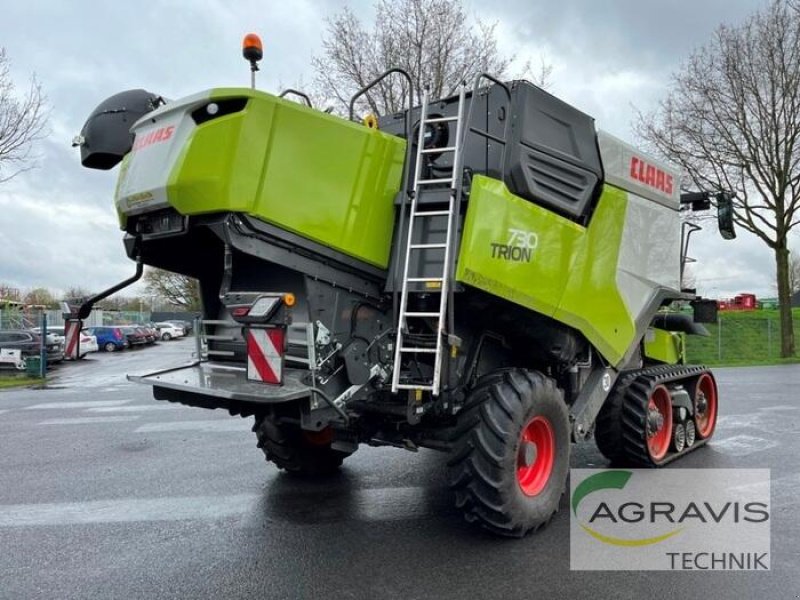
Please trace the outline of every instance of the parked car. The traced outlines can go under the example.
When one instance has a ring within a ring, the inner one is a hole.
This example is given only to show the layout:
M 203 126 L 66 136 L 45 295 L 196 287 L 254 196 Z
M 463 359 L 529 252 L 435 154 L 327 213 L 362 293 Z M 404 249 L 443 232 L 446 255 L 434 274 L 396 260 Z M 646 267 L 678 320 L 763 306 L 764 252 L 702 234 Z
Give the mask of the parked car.
M 64 328 L 52 327 L 47 326 L 47 343 L 60 344 L 64 345 L 65 343 Z M 41 327 L 36 327 L 29 330 L 41 336 Z
M 135 328 L 141 332 L 145 337 L 147 344 L 151 344 L 155 343 L 158 335 L 156 329 L 151 329 L 144 325 L 135 326 Z
M 144 332 L 140 328 L 132 326 L 121 326 L 119 328 L 125 336 L 129 345 L 131 348 L 136 347 L 147 345 L 147 338 Z
M 30 330 L 0 330 L 0 348 L 5 349 L 17 349 L 21 350 L 24 357 L 40 356 L 41 336 Z M 56 343 L 45 341 L 46 359 L 48 363 L 59 362 L 64 359 L 63 345 Z
M 169 322 L 160 322 L 155 324 L 155 327 L 160 335 L 160 339 L 164 341 L 168 341 L 171 339 L 178 338 L 184 336 L 184 329 Z
M 81 331 L 80 344 L 79 342 L 80 351 L 80 358 L 91 352 L 96 352 L 99 350 L 97 339 L 87 332 L 85 328 Z M 53 326 L 47 328 L 47 341 L 61 344 L 66 348 L 65 326 Z M 42 329 L 37 327 L 31 330 L 40 335 Z
M 91 336 L 95 337 L 98 346 L 107 352 L 111 352 L 129 347 L 129 343 L 121 328 L 116 326 L 96 326 L 84 328 L 84 332 Z
M 192 321 L 174 320 L 168 320 L 164 322 L 170 323 L 178 327 L 182 328 L 184 335 L 188 335 L 192 333 L 193 325 Z
M 84 328 L 81 332 L 80 345 L 81 353 L 81 357 L 85 356 L 85 354 L 99 351 L 99 345 L 96 336 L 89 334 Z

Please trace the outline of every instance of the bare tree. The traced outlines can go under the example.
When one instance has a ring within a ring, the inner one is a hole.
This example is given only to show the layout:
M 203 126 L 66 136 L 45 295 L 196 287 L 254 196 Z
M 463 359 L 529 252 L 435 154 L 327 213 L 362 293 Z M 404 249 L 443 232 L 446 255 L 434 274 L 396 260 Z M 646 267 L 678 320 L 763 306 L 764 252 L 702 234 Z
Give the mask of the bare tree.
M 427 85 L 433 97 L 440 98 L 453 94 L 462 80 L 470 81 L 480 72 L 489 72 L 503 77 L 514 57 L 502 57 L 498 50 L 495 34 L 496 24 L 469 18 L 461 0 L 379 0 L 376 5 L 375 21 L 371 26 L 365 25 L 348 6 L 327 21 L 327 31 L 323 39 L 323 53 L 312 60 L 316 75 L 317 95 L 326 94 L 344 111 L 353 94 L 388 69 L 398 67 L 407 71 L 412 77 L 416 104 L 421 101 L 423 87 Z M 364 108 L 379 114 L 398 112 L 408 106 L 409 101 L 407 85 L 399 78 L 389 78 L 377 86 L 366 97 Z M 538 76 L 544 79 L 549 77 L 551 70 L 543 61 Z
M 58 306 L 53 293 L 47 288 L 38 287 L 31 289 L 25 294 L 24 301 L 27 305 L 40 306 L 45 306 L 48 308 L 57 308 Z
M 784 0 L 777 0 L 736 27 L 721 26 L 708 44 L 693 53 L 681 71 L 674 75 L 670 93 L 654 113 L 639 116 L 637 127 L 639 134 L 654 145 L 663 155 L 680 164 L 695 186 L 708 190 L 731 190 L 736 192 L 734 220 L 739 226 L 756 235 L 774 251 L 781 320 L 781 356 L 793 356 L 795 348 L 790 300 L 788 235 L 800 222 L 800 14 L 790 8 Z
M 80 286 L 72 286 L 65 291 L 64 299 L 71 304 L 79 304 L 95 294 Z
M 192 311 L 200 310 L 200 297 L 198 283 L 196 279 L 183 275 L 155 268 L 149 268 L 144 275 L 147 292 L 158 297 L 170 305 Z
M 45 136 L 47 119 L 44 97 L 40 85 L 33 77 L 28 90 L 21 98 L 15 94 L 15 87 L 11 79 L 9 62 L 4 48 L 0 47 L 0 183 L 7 181 L 16 175 L 33 167 L 34 163 L 33 144 L 38 140 Z

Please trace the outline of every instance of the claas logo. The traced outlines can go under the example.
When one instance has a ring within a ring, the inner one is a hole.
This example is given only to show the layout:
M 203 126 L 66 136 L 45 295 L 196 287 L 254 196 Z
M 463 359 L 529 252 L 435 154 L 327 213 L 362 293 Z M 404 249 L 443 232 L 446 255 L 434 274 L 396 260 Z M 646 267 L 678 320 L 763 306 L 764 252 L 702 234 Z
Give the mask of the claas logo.
M 634 180 L 654 189 L 658 190 L 672 196 L 674 184 L 674 179 L 672 175 L 638 157 L 632 156 L 630 163 L 630 177 Z
M 150 132 L 148 134 L 141 137 L 137 134 L 133 146 L 133 151 L 136 151 L 151 145 L 165 141 L 171 138 L 174 132 L 175 126 L 169 126 L 157 129 Z

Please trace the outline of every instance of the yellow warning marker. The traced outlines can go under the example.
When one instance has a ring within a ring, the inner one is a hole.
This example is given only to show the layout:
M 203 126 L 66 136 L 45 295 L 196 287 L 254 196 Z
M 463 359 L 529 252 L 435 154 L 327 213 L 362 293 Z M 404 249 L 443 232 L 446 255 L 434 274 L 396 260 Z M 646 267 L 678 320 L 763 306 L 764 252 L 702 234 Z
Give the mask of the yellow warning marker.
M 363 123 L 367 128 L 377 130 L 379 129 L 378 120 L 377 116 L 369 112 L 363 119 Z

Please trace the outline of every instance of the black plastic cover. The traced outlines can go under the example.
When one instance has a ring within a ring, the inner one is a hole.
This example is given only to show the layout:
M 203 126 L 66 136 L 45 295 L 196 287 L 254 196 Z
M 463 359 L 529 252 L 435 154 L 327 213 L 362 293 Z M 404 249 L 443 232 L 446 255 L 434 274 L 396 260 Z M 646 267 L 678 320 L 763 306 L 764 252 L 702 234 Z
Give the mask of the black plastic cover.
M 81 131 L 83 139 L 81 146 L 81 162 L 84 167 L 107 170 L 113 168 L 131 150 L 133 139 L 130 129 L 136 121 L 159 106 L 163 102 L 162 97 L 142 89 L 135 89 L 119 93 L 108 98 L 98 105 L 88 118 Z
M 593 118 L 528 82 L 515 82 L 513 90 L 513 121 L 506 162 L 506 182 L 514 193 L 570 217 L 579 218 L 587 216 L 603 178 L 603 173 Z
M 718 317 L 718 305 L 716 300 L 710 299 L 699 298 L 691 302 L 691 304 L 694 310 L 694 321 L 697 323 L 717 323 Z

